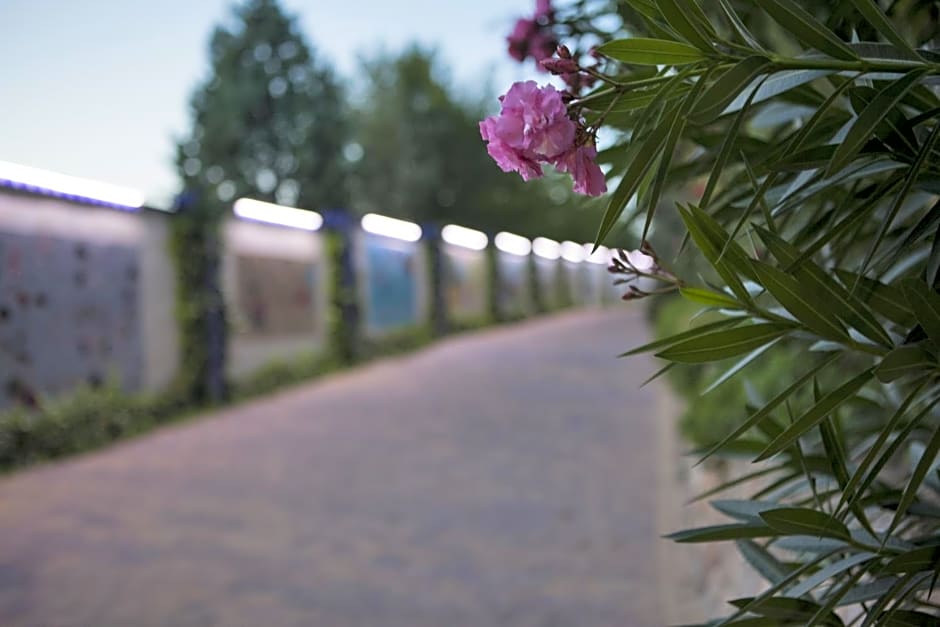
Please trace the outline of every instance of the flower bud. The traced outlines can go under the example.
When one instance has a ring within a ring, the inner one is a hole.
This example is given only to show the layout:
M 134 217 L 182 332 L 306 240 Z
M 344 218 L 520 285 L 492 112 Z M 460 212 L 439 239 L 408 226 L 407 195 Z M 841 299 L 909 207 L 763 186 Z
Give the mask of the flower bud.
M 571 59 L 561 58 L 549 58 L 541 61 L 541 66 L 553 74 L 559 75 L 557 74 L 577 73 L 580 69 L 578 63 Z
M 565 45 L 562 44 L 557 46 L 556 52 L 557 56 L 562 59 L 571 59 L 572 55 L 569 48 Z

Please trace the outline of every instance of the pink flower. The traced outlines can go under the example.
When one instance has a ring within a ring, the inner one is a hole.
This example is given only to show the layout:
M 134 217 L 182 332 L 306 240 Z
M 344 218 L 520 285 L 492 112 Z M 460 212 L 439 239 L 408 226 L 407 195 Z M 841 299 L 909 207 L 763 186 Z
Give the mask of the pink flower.
M 525 181 L 541 177 L 543 173 L 539 164 L 530 156 L 525 151 L 515 148 L 501 137 L 499 122 L 497 116 L 492 116 L 480 122 L 480 130 L 482 138 L 487 142 L 487 152 L 504 172 L 517 171 Z M 503 133 L 507 131 L 505 123 L 502 128 Z
M 534 81 L 516 82 L 501 99 L 502 106 L 499 115 L 489 117 L 480 123 L 481 136 L 488 144 L 487 150 L 503 171 L 517 171 L 525 181 L 542 175 L 539 162 L 550 162 L 572 149 L 576 132 L 576 125 L 569 117 L 560 92 L 550 85 L 540 88 Z
M 550 0 L 536 0 L 536 8 L 534 18 L 538 20 L 543 18 L 549 20 L 552 18 L 554 11 Z
M 529 52 L 530 40 L 537 35 L 539 28 L 538 24 L 534 20 L 526 19 L 519 19 L 516 23 L 514 29 L 507 38 L 509 46 L 509 54 L 515 59 L 520 62 L 525 60 Z
M 571 174 L 574 181 L 573 189 L 576 193 L 594 196 L 598 196 L 607 191 L 605 176 L 595 161 L 596 157 L 596 148 L 592 143 L 577 146 L 555 159 L 554 164 L 558 170 Z
M 538 62 L 552 56 L 557 46 L 557 40 L 550 28 L 542 27 L 533 19 L 518 19 L 512 32 L 507 38 L 509 54 L 520 63 L 530 56 Z M 536 66 L 541 70 L 541 66 Z

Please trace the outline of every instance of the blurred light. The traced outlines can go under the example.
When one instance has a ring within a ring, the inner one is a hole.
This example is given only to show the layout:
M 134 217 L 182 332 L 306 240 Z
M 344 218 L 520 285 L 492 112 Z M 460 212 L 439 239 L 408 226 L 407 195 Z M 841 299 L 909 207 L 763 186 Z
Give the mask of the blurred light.
M 582 246 L 572 241 L 565 241 L 560 244 L 561 256 L 567 261 L 575 263 L 580 263 L 585 260 L 586 255 Z
M 611 253 L 610 249 L 604 246 L 599 246 L 595 252 L 591 252 L 594 246 L 591 242 L 583 245 L 584 253 L 588 262 L 606 265 L 610 263 Z
M 285 226 L 312 231 L 316 231 L 322 226 L 323 220 L 321 215 L 315 212 L 246 198 L 240 198 L 234 204 L 233 209 L 235 214 L 242 218 L 252 220 Z
M 481 250 L 486 248 L 489 240 L 485 233 L 472 229 L 456 225 L 445 225 L 441 232 L 441 236 L 444 241 L 450 244 L 467 248 L 474 250 Z
M 411 242 L 417 241 L 421 238 L 422 232 L 420 226 L 414 223 L 376 214 L 370 213 L 362 217 L 361 224 L 364 231 L 374 234 L 380 235 Z
M 546 259 L 558 259 L 561 255 L 561 246 L 557 241 L 542 237 L 538 237 L 533 240 L 532 249 L 535 254 Z
M 7 162 L 0 161 L 0 185 L 18 189 L 122 208 L 135 209 L 142 207 L 144 203 L 144 195 L 136 190 L 91 180 Z
M 500 232 L 495 236 L 494 241 L 496 247 L 500 251 L 519 256 L 524 256 L 529 254 L 532 249 L 532 244 L 527 238 L 514 234 L 506 232 Z

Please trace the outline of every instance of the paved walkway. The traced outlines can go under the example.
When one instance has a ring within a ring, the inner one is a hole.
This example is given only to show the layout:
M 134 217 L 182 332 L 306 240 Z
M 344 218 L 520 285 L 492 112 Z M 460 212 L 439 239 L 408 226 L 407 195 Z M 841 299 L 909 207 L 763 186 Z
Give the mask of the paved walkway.
M 0 480 L 0 625 L 39 627 L 243 626 L 248 627 L 643 627 L 657 625 L 655 391 L 637 386 L 653 369 L 646 359 L 615 360 L 615 354 L 644 340 L 640 309 L 621 306 L 612 310 L 574 312 L 448 340 L 414 355 L 380 362 L 63 463 L 40 467 Z

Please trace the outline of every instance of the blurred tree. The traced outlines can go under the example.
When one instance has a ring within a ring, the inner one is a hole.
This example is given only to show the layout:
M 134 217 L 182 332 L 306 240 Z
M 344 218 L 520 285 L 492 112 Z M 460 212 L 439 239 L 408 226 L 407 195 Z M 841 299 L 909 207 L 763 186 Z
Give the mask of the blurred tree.
M 344 206 L 349 202 L 345 162 L 341 156 L 348 132 L 343 91 L 331 68 L 315 58 L 313 50 L 300 33 L 294 17 L 285 13 L 276 0 L 249 0 L 235 9 L 236 25 L 232 28 L 217 27 L 211 38 L 211 73 L 206 82 L 195 91 L 191 103 L 194 125 L 189 137 L 178 144 L 177 165 L 186 188 L 204 188 L 224 204 L 242 195 L 310 209 Z
M 591 218 L 601 216 L 599 209 L 586 216 L 582 199 L 572 193 L 564 178 L 550 175 L 527 185 L 515 174 L 502 173 L 487 155 L 479 133 L 478 123 L 498 102 L 492 93 L 477 101 L 456 96 L 433 52 L 413 45 L 397 56 L 374 58 L 363 62 L 364 96 L 356 114 L 354 141 L 347 148 L 347 155 L 354 160 L 353 206 L 361 212 L 376 212 L 417 221 L 452 222 L 489 231 L 510 230 L 529 235 L 592 240 Z

